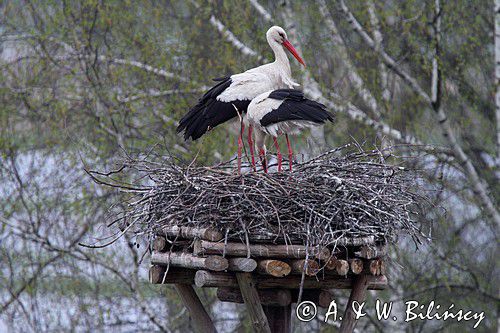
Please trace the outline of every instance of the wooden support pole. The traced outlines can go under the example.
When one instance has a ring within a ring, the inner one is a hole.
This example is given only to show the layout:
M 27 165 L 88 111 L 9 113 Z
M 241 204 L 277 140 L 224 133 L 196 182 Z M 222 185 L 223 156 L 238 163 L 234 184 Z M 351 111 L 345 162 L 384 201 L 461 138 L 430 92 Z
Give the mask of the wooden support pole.
M 364 274 L 360 275 L 356 276 L 353 288 L 351 292 L 349 300 L 346 307 L 346 310 L 343 317 L 339 331 L 339 333 L 352 333 L 356 324 L 355 315 L 353 310 L 352 305 L 354 301 L 361 303 L 365 300 L 366 292 L 368 285 L 369 277 Z
M 258 262 L 257 271 L 260 274 L 272 276 L 277 277 L 283 277 L 288 275 L 291 271 L 291 267 L 285 262 L 279 260 L 271 259 L 267 259 L 265 260 L 261 260 Z
M 319 272 L 320 268 L 319 264 L 317 261 L 309 259 L 299 259 L 297 260 L 291 260 L 289 261 L 291 269 L 291 272 L 297 274 L 301 274 L 305 271 L 306 276 L 314 276 Z
M 213 323 L 200 300 L 191 285 L 181 284 L 176 284 L 175 288 L 181 298 L 183 303 L 189 311 L 190 315 L 194 328 L 195 332 L 200 333 L 216 333 L 215 327 Z
M 174 266 L 197 269 L 206 269 L 216 271 L 222 271 L 228 269 L 228 260 L 220 256 L 216 256 L 198 257 L 191 255 L 193 254 L 178 252 L 167 252 L 163 253 L 153 252 L 151 256 L 151 263 L 158 265 L 167 265 Z
M 195 284 L 199 287 L 228 287 L 237 288 L 238 284 L 234 274 L 223 272 L 212 272 L 204 270 L 198 270 L 195 275 Z M 323 277 L 306 277 L 304 281 L 304 289 L 351 289 L 353 286 L 353 277 L 346 277 L 335 275 L 326 275 Z M 259 289 L 277 288 L 278 289 L 296 289 L 300 287 L 301 283 L 301 275 L 290 275 L 280 278 L 261 275 L 254 275 L 255 283 Z M 370 276 L 368 278 L 368 288 L 374 290 L 382 290 L 386 288 L 387 284 L 387 280 L 385 276 Z
M 250 255 L 254 257 L 277 258 L 294 258 L 301 259 L 306 258 L 307 252 L 306 247 L 301 245 L 274 245 L 252 244 L 247 247 L 247 245 L 242 243 L 229 243 L 225 244 L 221 242 L 218 243 L 201 240 L 195 242 L 193 254 L 197 255 L 208 254 L 217 254 L 221 255 L 224 253 L 229 256 L 247 256 L 249 249 L 250 251 Z M 330 251 L 326 248 L 309 248 L 309 256 L 312 258 L 316 258 L 322 260 L 327 260 L 330 256 Z
M 254 259 L 248 258 L 227 258 L 228 262 L 228 270 L 231 271 L 251 272 L 255 270 L 257 267 L 257 263 Z
M 161 230 L 160 234 L 170 237 L 177 237 L 191 239 L 199 238 L 210 241 L 214 242 L 218 242 L 224 238 L 223 234 L 219 231 L 211 228 L 197 228 L 187 227 L 171 226 L 169 227 L 165 227 Z
M 322 308 L 328 308 L 331 302 L 334 298 L 332 294 L 328 290 L 324 289 L 323 290 L 319 289 L 303 289 L 301 301 L 310 301 Z M 297 304 L 298 300 L 299 289 L 291 290 L 292 294 L 292 302 Z
M 259 289 L 258 293 L 261 304 L 265 305 L 276 306 L 285 306 L 291 304 L 292 299 L 291 296 L 291 291 L 286 289 Z M 217 296 L 219 300 L 227 302 L 240 303 L 244 303 L 243 297 L 240 290 L 237 288 L 233 288 L 221 287 L 217 289 Z
M 263 308 L 269 323 L 270 328 L 272 333 L 288 333 L 292 332 L 291 323 L 291 304 L 286 306 L 264 306 Z
M 266 316 L 263 310 L 255 284 L 252 279 L 251 273 L 244 272 L 246 273 L 236 273 L 236 277 L 242 295 L 245 303 L 255 332 L 261 333 L 271 333 L 270 327 Z
M 187 284 L 191 285 L 194 284 L 194 279 L 196 271 L 192 269 L 188 269 L 176 267 L 169 267 L 168 272 L 166 272 L 167 266 L 154 265 L 150 267 L 149 274 L 149 279 L 152 284 Z

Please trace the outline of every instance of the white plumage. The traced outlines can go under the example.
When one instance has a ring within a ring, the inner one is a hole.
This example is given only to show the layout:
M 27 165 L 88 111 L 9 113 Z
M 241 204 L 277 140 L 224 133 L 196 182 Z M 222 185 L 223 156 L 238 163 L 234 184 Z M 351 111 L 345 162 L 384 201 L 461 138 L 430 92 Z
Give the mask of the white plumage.
M 237 116 L 236 107 L 242 114 L 246 113 L 247 107 L 251 100 L 260 94 L 270 90 L 274 90 L 282 88 L 291 88 L 298 85 L 292 78 L 289 60 L 285 52 L 285 48 L 289 50 L 300 63 L 305 64 L 287 38 L 286 32 L 280 27 L 274 26 L 267 31 L 266 36 L 268 42 L 275 55 L 275 61 L 246 71 L 242 73 L 219 79 L 219 83 L 210 89 L 199 101 L 181 120 L 178 127 L 178 132 L 184 131 L 185 139 L 191 138 L 195 140 L 218 125 Z
M 289 141 L 288 134 L 298 134 L 303 129 L 323 124 L 328 120 L 333 121 L 333 115 L 329 113 L 323 105 L 305 98 L 302 92 L 291 89 L 280 89 L 272 91 L 268 91 L 259 95 L 252 100 L 248 106 L 247 111 L 247 120 L 250 126 L 254 126 L 255 142 L 263 163 L 264 169 L 266 169 L 265 154 L 266 153 L 265 140 L 266 135 L 272 135 L 277 152 L 278 162 L 278 170 L 281 170 L 281 155 L 276 138 L 280 135 L 285 135 L 289 152 L 289 165 L 291 171 L 292 151 L 291 146 Z

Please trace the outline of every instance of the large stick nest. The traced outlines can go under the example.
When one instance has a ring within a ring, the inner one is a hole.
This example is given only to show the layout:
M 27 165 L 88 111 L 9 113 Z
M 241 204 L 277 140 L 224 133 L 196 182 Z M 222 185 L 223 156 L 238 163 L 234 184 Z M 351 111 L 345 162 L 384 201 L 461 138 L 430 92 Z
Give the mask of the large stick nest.
M 424 199 L 418 193 L 416 173 L 399 165 L 397 157 L 390 157 L 391 164 L 385 163 L 379 150 L 367 151 L 346 145 L 304 163 L 294 165 L 293 172 L 270 173 L 254 172 L 239 175 L 232 164 L 226 163 L 211 167 L 180 166 L 171 159 L 166 163 L 129 159 L 120 169 L 120 174 L 127 168 L 144 176 L 132 185 L 103 180 L 102 173 L 91 172 L 92 176 L 101 183 L 116 186 L 133 194 L 126 203 L 124 212 L 118 219 L 123 230 L 132 230 L 139 234 L 153 235 L 166 226 L 212 227 L 225 232 L 229 239 L 279 242 L 325 246 L 336 243 L 339 239 L 369 237 L 378 241 L 395 242 L 397 235 L 406 234 L 417 240 L 420 233 L 415 218 Z M 106 177 L 110 180 L 116 175 L 107 173 Z

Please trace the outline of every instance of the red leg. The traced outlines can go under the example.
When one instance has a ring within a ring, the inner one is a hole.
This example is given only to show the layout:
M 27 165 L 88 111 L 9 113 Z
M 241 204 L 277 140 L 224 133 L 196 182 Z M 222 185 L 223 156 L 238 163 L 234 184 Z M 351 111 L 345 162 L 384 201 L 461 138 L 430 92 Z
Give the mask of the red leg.
M 241 165 L 242 155 L 243 141 L 242 137 L 244 130 L 244 128 L 245 126 L 243 122 L 241 123 L 241 127 L 238 139 L 238 155 L 237 160 L 238 170 L 238 174 L 241 174 Z
M 293 153 L 289 138 L 287 134 L 285 134 L 286 139 L 287 143 L 289 159 L 289 170 L 292 171 L 292 169 Z
M 278 172 L 281 172 L 282 170 L 282 157 L 276 137 L 273 137 L 274 144 L 277 151 L 278 167 Z
M 267 167 L 266 154 L 264 149 L 262 148 L 260 148 L 259 151 L 259 155 L 262 165 L 264 172 L 266 173 L 268 172 Z
M 248 130 L 248 142 L 250 150 L 252 166 L 254 170 L 255 171 L 256 171 L 256 167 L 254 153 L 254 146 L 252 136 L 253 130 L 253 126 L 251 125 L 249 125 Z

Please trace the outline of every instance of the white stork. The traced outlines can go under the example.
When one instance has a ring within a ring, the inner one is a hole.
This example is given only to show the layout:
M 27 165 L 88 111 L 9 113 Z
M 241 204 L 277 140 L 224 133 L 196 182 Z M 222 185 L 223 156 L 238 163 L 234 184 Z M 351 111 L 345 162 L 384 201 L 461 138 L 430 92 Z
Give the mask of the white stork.
M 177 132 L 184 132 L 184 138 L 196 140 L 216 126 L 242 114 L 246 113 L 250 101 L 260 94 L 267 91 L 298 86 L 292 79 L 290 64 L 285 49 L 289 51 L 301 64 L 306 65 L 295 49 L 288 40 L 285 30 L 278 26 L 273 26 L 267 31 L 266 36 L 268 42 L 275 55 L 275 61 L 231 76 L 215 79 L 218 83 L 204 94 L 197 103 L 180 121 Z M 238 141 L 238 170 L 241 171 L 242 134 L 244 130 L 243 121 Z M 252 163 L 255 167 L 252 137 L 252 126 L 248 127 L 248 141 L 252 158 Z
M 265 137 L 268 135 L 272 136 L 277 151 L 278 167 L 278 171 L 281 171 L 282 157 L 277 140 L 277 136 L 285 134 L 287 143 L 289 156 L 289 167 L 291 172 L 292 164 L 293 154 L 289 139 L 287 134 L 297 134 L 303 129 L 324 124 L 327 121 L 333 121 L 333 116 L 330 112 L 326 111 L 326 107 L 322 104 L 305 98 L 302 92 L 292 89 L 280 89 L 266 92 L 254 98 L 248 106 L 246 119 L 250 126 L 255 126 L 255 141 L 263 167 L 264 171 L 267 172 L 267 168 L 265 156 L 266 151 L 265 142 Z

